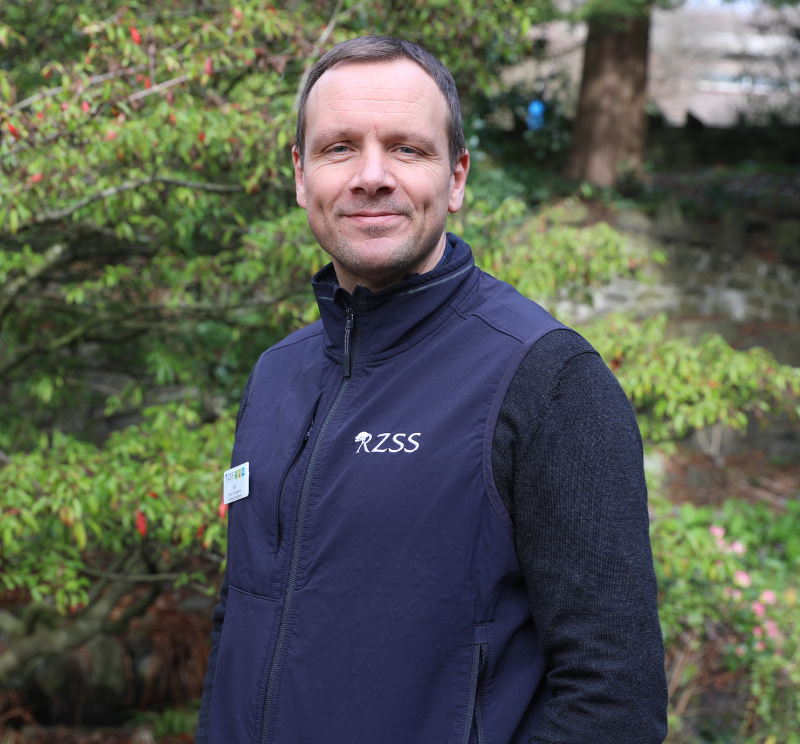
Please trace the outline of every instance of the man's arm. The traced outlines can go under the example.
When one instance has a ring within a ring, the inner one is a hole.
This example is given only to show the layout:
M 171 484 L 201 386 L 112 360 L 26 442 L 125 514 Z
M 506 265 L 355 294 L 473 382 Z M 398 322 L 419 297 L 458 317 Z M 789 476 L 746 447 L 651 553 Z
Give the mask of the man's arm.
M 516 548 L 529 593 L 530 606 L 548 669 L 547 682 L 554 696 L 544 707 L 541 723 L 530 740 L 535 744 L 584 744 L 595 740 L 608 744 L 661 744 L 667 733 L 666 712 L 667 698 L 663 646 L 657 611 L 657 589 L 649 540 L 647 501 L 640 437 L 632 407 L 611 372 L 583 338 L 570 331 L 553 331 L 535 344 L 521 365 L 506 395 L 494 434 L 492 461 L 497 488 L 514 522 Z
M 220 601 L 214 609 L 212 617 L 211 645 L 204 684 L 198 723 L 195 735 L 195 744 L 208 744 L 209 734 L 210 715 L 214 678 L 226 608 L 229 589 L 227 573 L 220 592 Z M 237 418 L 236 428 L 237 432 L 246 408 L 253 377 L 254 369 L 249 376 L 241 397 Z

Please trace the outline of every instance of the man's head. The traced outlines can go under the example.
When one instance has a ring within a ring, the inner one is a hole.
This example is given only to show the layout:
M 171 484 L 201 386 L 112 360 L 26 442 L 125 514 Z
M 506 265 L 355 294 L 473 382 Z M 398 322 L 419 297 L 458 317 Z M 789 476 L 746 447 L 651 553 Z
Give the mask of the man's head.
M 310 227 L 321 246 L 331 255 L 340 284 L 350 290 L 357 284 L 376 290 L 393 285 L 409 272 L 424 272 L 434 267 L 444 251 L 446 216 L 461 207 L 470 158 L 465 148 L 459 102 L 451 75 L 439 61 L 416 45 L 386 37 L 365 37 L 340 44 L 323 57 L 311 71 L 301 98 L 297 128 L 297 143 L 293 149 L 298 203 L 307 210 Z

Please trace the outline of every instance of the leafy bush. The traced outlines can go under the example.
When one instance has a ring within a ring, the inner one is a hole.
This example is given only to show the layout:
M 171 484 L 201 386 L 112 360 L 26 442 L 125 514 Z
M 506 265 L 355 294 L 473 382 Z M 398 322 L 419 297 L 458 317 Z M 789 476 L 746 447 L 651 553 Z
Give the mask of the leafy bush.
M 740 430 L 747 425 L 749 414 L 763 420 L 767 413 L 786 410 L 800 414 L 800 369 L 778 364 L 771 353 L 761 348 L 754 348 L 744 351 L 735 350 L 718 334 L 705 335 L 696 345 L 684 338 L 668 338 L 666 316 L 660 315 L 640 321 L 618 316 L 604 318 L 580 328 L 614 371 L 634 406 L 643 437 L 654 442 L 682 438 L 690 432 L 719 422 Z
M 8 681 L 41 653 L 59 653 L 85 641 L 101 629 L 123 631 L 130 619 L 147 608 L 165 583 L 208 582 L 208 566 L 223 567 L 226 548 L 226 507 L 220 503 L 222 471 L 226 469 L 233 438 L 234 416 L 225 414 L 212 424 L 198 425 L 196 414 L 184 406 L 172 406 L 147 410 L 145 423 L 114 433 L 102 449 L 55 432 L 50 440 L 43 434 L 39 447 L 26 454 L 17 454 L 1 472 L 0 505 L 0 579 L 5 590 L 31 599 L 22 617 L 0 610 L 0 626 L 16 640 L 0 653 L 0 679 Z M 121 619 L 111 620 L 116 603 L 136 585 L 151 587 L 145 598 L 128 606 Z M 74 622 L 64 627 L 57 615 L 74 617 Z
M 575 327 L 592 343 L 614 372 L 634 405 L 644 440 L 655 442 L 681 439 L 693 430 L 720 423 L 742 430 L 750 415 L 763 420 L 768 413 L 785 411 L 800 415 L 800 370 L 777 363 L 772 354 L 762 348 L 736 351 L 720 335 L 705 335 L 696 345 L 684 338 L 669 338 L 666 315 L 639 320 L 612 314 Z M 461 232 L 474 247 L 477 264 L 515 286 L 524 294 L 546 306 L 561 298 L 591 303 L 592 290 L 620 276 L 649 280 L 649 268 L 666 260 L 664 253 L 656 248 L 649 251 L 602 221 L 588 227 L 571 227 L 559 221 L 567 204 L 557 205 L 531 215 L 520 200 L 509 198 L 495 207 L 468 191 L 466 211 L 451 218 L 451 228 Z
M 797 538 L 800 533 L 800 502 L 790 502 L 782 515 L 772 509 L 729 499 L 719 511 L 685 504 L 676 508 L 655 498 L 651 533 L 656 571 L 660 589 L 659 610 L 667 650 L 671 702 L 671 741 L 683 741 L 680 732 L 687 725 L 682 719 L 693 696 L 702 692 L 710 673 L 726 668 L 738 674 L 739 684 L 748 694 L 748 702 L 736 724 L 740 733 L 737 742 L 797 744 L 800 740 L 800 613 L 798 577 L 800 566 Z

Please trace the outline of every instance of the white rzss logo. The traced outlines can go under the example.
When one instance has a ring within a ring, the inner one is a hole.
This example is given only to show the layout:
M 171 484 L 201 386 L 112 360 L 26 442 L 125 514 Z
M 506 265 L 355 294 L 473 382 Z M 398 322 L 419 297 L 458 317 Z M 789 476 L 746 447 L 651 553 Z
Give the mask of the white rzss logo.
M 401 452 L 405 452 L 410 453 L 416 451 L 419 447 L 419 443 L 415 438 L 421 435 L 419 432 L 410 434 L 400 433 L 395 434 L 387 433 L 383 433 L 378 435 L 377 443 L 370 448 L 368 446 L 374 437 L 370 433 L 362 431 L 355 438 L 355 442 L 359 444 L 357 452 L 377 453 L 392 452 L 396 453 Z M 384 447 L 384 444 L 391 438 L 392 444 L 397 446 Z

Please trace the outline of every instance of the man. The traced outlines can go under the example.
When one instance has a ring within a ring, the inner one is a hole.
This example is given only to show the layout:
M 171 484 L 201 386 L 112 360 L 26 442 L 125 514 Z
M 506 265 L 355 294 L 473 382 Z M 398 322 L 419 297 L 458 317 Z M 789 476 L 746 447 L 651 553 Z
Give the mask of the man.
M 313 68 L 300 101 L 294 157 L 298 204 L 306 209 L 311 230 L 333 262 L 312 279 L 322 319 L 263 353 L 242 396 L 232 466 L 248 479 L 247 495 L 230 505 L 227 577 L 217 609 L 197 741 L 215 744 L 369 744 L 661 742 L 666 734 L 666 691 L 639 434 L 631 407 L 612 375 L 588 343 L 511 288 L 475 268 L 468 245 L 445 231 L 446 215 L 461 208 L 469 166 L 454 81 L 440 62 L 414 44 L 383 37 L 366 37 L 339 44 Z

